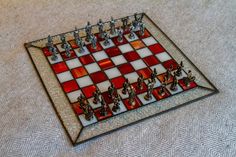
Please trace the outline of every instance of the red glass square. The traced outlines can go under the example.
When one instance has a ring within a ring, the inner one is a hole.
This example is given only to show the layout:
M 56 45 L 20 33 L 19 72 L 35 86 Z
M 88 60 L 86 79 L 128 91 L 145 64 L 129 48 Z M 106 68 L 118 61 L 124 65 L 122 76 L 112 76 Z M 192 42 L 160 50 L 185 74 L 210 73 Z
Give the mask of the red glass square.
M 99 43 L 98 41 L 96 44 L 96 48 L 95 50 L 92 46 L 92 44 L 87 45 L 87 47 L 89 51 L 89 52 L 93 53 L 94 52 L 101 51 L 102 49 L 102 47 Z
M 157 76 L 157 77 L 161 83 L 162 82 L 163 82 L 166 76 L 166 73 L 164 73 Z M 168 84 L 173 82 L 173 76 L 171 75 L 169 80 L 166 81 L 167 85 Z
M 121 54 L 121 50 L 120 52 L 119 48 L 115 47 L 110 47 L 112 48 L 109 48 L 105 50 L 106 54 L 110 57 L 113 57 Z
M 150 36 L 150 34 L 147 29 L 145 29 L 144 34 L 145 35 L 141 36 L 138 30 L 138 33 L 136 33 L 140 39 L 146 38 Z
M 143 85 L 143 89 L 140 90 L 138 87 L 138 83 L 136 82 L 137 83 L 133 83 L 132 86 L 134 87 L 136 94 L 139 94 L 147 92 L 147 86 L 144 82 Z
M 137 52 L 133 51 L 123 54 L 126 60 L 130 62 L 135 60 L 140 59 L 140 57 Z
M 114 67 L 114 66 L 113 62 L 109 59 L 105 59 L 98 62 L 98 63 L 100 67 L 104 70 L 109 68 Z
M 113 101 L 111 97 L 109 97 L 109 93 L 108 92 L 104 92 L 103 94 L 102 92 L 102 95 L 106 103 L 106 104 L 110 104 L 114 102 Z M 116 93 L 115 92 L 115 94 L 116 94 Z
M 145 68 L 143 69 L 137 71 L 137 72 L 139 75 L 142 74 L 144 78 L 145 79 L 149 78 L 151 74 L 151 70 L 149 68 Z
M 63 72 L 68 70 L 68 68 L 64 62 L 60 62 L 60 63 L 53 64 L 52 67 L 52 68 L 56 74 Z
M 73 40 L 69 41 L 70 44 L 73 49 L 78 48 L 78 46 L 75 41 L 76 40 Z
M 50 51 L 49 51 L 47 47 L 45 47 L 41 49 L 44 51 L 42 52 L 46 55 L 44 56 L 48 56 L 52 55 Z
M 144 62 L 149 66 L 151 66 L 159 64 L 159 63 L 158 59 L 154 56 L 149 56 L 144 58 L 143 57 Z
M 102 120 L 106 119 L 107 118 L 112 116 L 112 113 L 109 107 L 107 109 L 107 115 L 105 116 L 101 116 L 100 112 L 101 108 L 99 108 L 94 111 L 95 115 L 99 121 Z
M 149 49 L 155 54 L 157 54 L 165 51 L 165 49 L 161 46 L 162 45 L 158 43 L 150 46 L 149 45 Z
M 70 52 L 71 56 L 69 57 L 66 56 L 66 52 L 65 51 L 61 53 L 61 55 L 64 60 L 68 60 L 74 58 L 76 58 L 76 55 L 74 51 L 72 50 L 70 50 Z
M 99 83 L 108 79 L 106 75 L 103 71 L 98 71 L 100 72 L 97 72 L 90 74 L 90 76 L 92 80 L 95 84 Z
M 124 100 L 123 99 L 124 104 L 128 110 L 132 110 L 137 108 L 141 106 L 141 102 L 136 98 L 135 99 L 135 105 L 133 106 L 129 104 L 129 98 Z
M 189 83 L 191 84 L 188 86 L 185 85 L 183 79 L 182 79 L 178 81 L 180 82 L 179 83 L 181 87 L 185 90 L 192 89 L 190 88 L 194 88 L 198 85 L 193 81 Z
M 62 84 L 63 89 L 66 93 L 74 91 L 78 89 L 79 89 L 78 85 L 75 80 L 70 80 L 72 81 L 68 81 L 63 83 Z
M 79 67 L 72 69 L 71 72 L 74 78 L 77 78 L 87 75 L 87 72 L 84 67 Z
M 126 74 L 134 71 L 134 70 L 133 66 L 129 63 L 125 63 L 125 64 L 120 65 L 118 68 L 122 74 Z
M 110 81 L 114 84 L 115 88 L 119 89 L 119 88 L 123 87 L 123 82 L 124 84 L 125 78 L 123 76 L 119 76 L 119 77 L 114 78 Z
M 162 63 L 165 68 L 168 69 L 172 66 L 173 66 L 173 70 L 176 70 L 178 66 L 178 64 L 175 60 L 171 59 L 171 60 L 166 61 L 163 63 Z
M 153 92 L 154 97 L 158 100 L 160 100 L 166 98 L 170 96 L 170 94 L 166 88 L 164 90 L 165 93 L 162 97 L 159 93 L 159 89 L 160 91 L 161 87 L 157 87 L 159 88 L 154 89 Z
M 128 41 L 124 38 L 126 37 L 123 37 L 123 41 L 121 42 L 118 41 L 118 37 L 115 37 L 112 39 L 115 45 L 117 46 L 122 45 L 128 43 Z
M 93 85 L 92 85 L 82 88 L 82 90 L 86 98 L 89 98 L 93 96 L 93 93 L 96 89 L 97 88 Z
M 73 106 L 72 107 L 74 111 L 76 114 L 77 115 L 79 115 L 83 114 L 83 110 L 80 108 L 79 103 L 75 103 L 71 105 Z
M 84 55 L 86 56 L 81 56 L 79 59 L 83 65 L 85 65 L 95 62 L 94 57 L 93 59 L 92 55 Z

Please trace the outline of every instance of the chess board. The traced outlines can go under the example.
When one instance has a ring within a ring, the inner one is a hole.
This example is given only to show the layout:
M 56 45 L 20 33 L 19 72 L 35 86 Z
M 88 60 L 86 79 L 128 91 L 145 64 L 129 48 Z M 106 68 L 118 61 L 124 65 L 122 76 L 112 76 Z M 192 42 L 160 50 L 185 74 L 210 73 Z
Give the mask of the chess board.
M 73 36 L 73 31 L 64 34 L 71 48 L 69 58 L 64 50 L 59 35 L 53 35 L 54 45 L 57 49 L 57 60 L 52 60 L 52 54 L 46 45 L 47 39 L 42 39 L 24 44 L 31 58 L 47 92 L 51 100 L 55 110 L 63 125 L 72 143 L 77 144 L 134 123 L 147 118 L 181 106 L 213 94 L 219 92 L 214 86 L 192 63 L 172 41 L 158 28 L 146 14 L 143 19 L 146 27 L 143 35 L 140 35 L 139 30 L 135 30 L 135 38 L 129 39 L 129 29 L 124 31 L 124 37 L 122 42 L 118 42 L 118 35 L 112 35 L 109 40 L 109 45 L 104 45 L 104 39 L 100 38 L 95 25 L 94 31 L 97 38 L 97 44 L 95 49 L 90 42 L 85 41 L 85 35 L 82 31 L 82 38 L 85 42 L 85 50 L 82 54 Z M 94 116 L 91 120 L 86 120 L 85 116 L 78 102 L 78 96 L 82 93 L 91 105 Z M 135 90 L 136 94 L 135 99 L 135 105 L 129 105 L 129 94 L 123 94 L 122 89 L 125 78 L 128 78 L 131 85 Z M 108 93 L 108 87 L 112 84 L 114 84 L 116 91 L 121 97 L 120 105 L 120 110 L 115 112 L 112 109 L 114 104 Z M 105 102 L 108 106 L 108 114 L 102 116 L 100 113 L 102 103 L 94 104 L 93 99 L 93 94 L 96 89 L 100 90 Z M 147 91 L 148 80 L 154 68 L 157 70 L 156 82 L 155 82 L 151 100 L 144 99 Z M 178 77 L 177 90 L 174 91 L 170 89 L 174 73 L 181 60 L 184 64 L 182 75 Z M 171 76 L 167 83 L 163 95 L 158 94 L 167 71 L 172 66 Z M 185 85 L 183 78 L 187 76 L 187 70 L 191 70 L 196 77 L 196 80 L 191 82 L 189 86 Z M 144 77 L 143 90 L 138 88 L 137 79 L 141 73 Z M 117 18 L 117 25 L 122 25 Z M 130 15 L 130 20 L 134 17 Z M 106 29 L 109 30 L 109 25 Z

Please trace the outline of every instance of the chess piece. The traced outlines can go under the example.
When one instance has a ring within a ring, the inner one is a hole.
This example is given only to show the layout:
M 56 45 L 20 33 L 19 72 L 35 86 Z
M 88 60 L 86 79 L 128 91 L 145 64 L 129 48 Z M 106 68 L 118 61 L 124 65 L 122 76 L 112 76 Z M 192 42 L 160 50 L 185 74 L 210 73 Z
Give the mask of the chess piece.
M 132 22 L 133 27 L 134 25 L 134 29 L 136 29 L 137 28 L 139 23 L 137 15 L 137 13 L 135 13 L 134 16 L 134 20 Z
M 97 87 L 94 93 L 93 92 L 94 100 L 93 98 L 93 103 L 96 104 L 99 102 L 100 102 L 100 97 L 101 93 L 99 89 Z
M 152 82 L 156 83 L 156 78 L 157 72 L 156 68 L 154 68 L 150 76 L 150 78 L 152 81 Z
M 192 73 L 190 69 L 187 74 L 187 77 L 184 77 L 183 79 L 185 86 L 189 87 L 191 82 L 195 80 L 195 76 L 192 76 Z
M 99 31 L 99 36 L 102 38 L 104 38 L 104 29 L 103 31 L 104 24 L 100 18 L 98 23 L 97 23 Z
M 110 34 L 112 35 L 116 34 L 116 30 L 115 25 L 116 21 L 112 18 L 114 17 L 111 17 L 110 26 Z
M 92 27 L 89 21 L 88 21 L 86 26 L 85 29 L 86 35 L 86 39 L 85 39 L 88 43 L 91 39 L 92 31 Z
M 119 94 L 118 96 L 117 94 L 116 98 L 115 96 L 113 100 L 114 106 L 113 104 L 112 111 L 115 112 L 116 112 L 120 110 L 120 105 L 119 107 L 120 103 L 119 103 L 121 99 Z
M 134 89 L 131 85 L 130 88 L 129 92 L 128 90 L 129 97 L 129 101 L 128 101 L 131 106 L 134 106 L 135 104 L 135 98 L 136 94 Z
M 172 83 L 170 87 L 170 88 L 172 91 L 176 91 L 178 88 L 177 83 L 178 85 L 177 75 L 176 77 L 176 72 L 174 72 L 173 82 Z
M 65 53 L 67 57 L 70 57 L 71 56 L 70 49 L 71 49 L 68 43 L 66 43 L 65 46 Z
M 139 25 L 140 28 L 139 33 L 142 37 L 144 34 L 145 29 L 145 25 L 142 21 Z
M 140 74 L 137 80 L 138 84 L 137 86 L 139 90 L 142 90 L 143 88 L 144 78 L 142 74 Z
M 171 77 L 171 72 L 173 68 L 172 64 L 170 67 L 170 68 L 167 69 L 165 77 L 167 82 L 168 81 L 169 81 Z
M 103 46 L 109 46 L 110 44 L 109 38 L 110 38 L 108 34 L 108 33 L 105 32 L 104 34 L 104 38 L 105 40 L 103 44 L 105 45 Z
M 50 49 L 52 46 L 53 48 L 53 41 L 51 36 L 49 35 L 48 34 L 46 46 Z
M 67 44 L 69 44 L 67 42 L 64 34 L 62 34 L 61 36 L 60 34 L 60 39 L 62 43 L 61 47 L 64 49 L 65 49 Z
M 148 90 L 147 88 L 147 93 L 144 97 L 144 99 L 148 101 L 152 99 L 152 95 L 154 86 L 154 82 L 150 79 L 148 81 L 148 86 L 147 84 Z
M 132 24 L 130 27 L 130 32 L 129 37 L 130 39 L 134 39 L 135 38 L 134 27 Z
M 126 77 L 124 84 L 123 82 L 123 86 L 122 93 L 125 94 L 126 94 L 128 90 L 128 88 L 130 85 L 130 84 L 127 78 Z
M 101 104 L 100 115 L 102 116 L 106 116 L 108 113 L 107 109 L 108 111 L 108 107 L 106 103 L 105 102 L 104 98 L 102 96 L 101 98 Z
M 129 17 L 128 16 L 121 19 L 121 20 L 123 24 L 123 29 L 125 30 L 127 28 L 128 24 Z
M 178 66 L 177 65 L 176 76 L 180 77 L 182 74 L 182 70 L 184 66 L 182 60 Z
M 75 33 L 74 31 L 74 36 L 76 44 L 79 46 L 79 52 L 82 53 L 85 51 L 84 46 L 85 44 L 82 39 L 81 39 L 79 35 L 79 31 L 76 29 Z
M 56 54 L 57 54 L 57 49 L 53 46 L 51 49 L 52 54 L 51 59 L 54 61 L 56 61 L 58 58 Z
M 144 13 L 142 13 L 139 15 L 141 16 L 136 19 L 140 22 L 138 23 L 141 23 L 144 15 Z
M 120 27 L 117 32 L 118 34 L 118 42 L 123 42 L 123 31 L 121 27 Z
M 115 90 L 114 84 L 112 83 L 111 82 L 111 86 L 108 87 L 108 95 L 111 99 L 113 97 Z
M 97 48 L 97 37 L 96 36 L 92 34 L 91 36 L 91 40 L 92 48 L 95 49 Z
M 82 109 L 85 116 L 85 118 L 88 122 L 89 121 L 93 118 L 93 112 L 91 107 L 89 103 L 82 94 L 78 97 L 78 99 L 80 108 Z
M 159 95 L 164 96 L 165 94 L 165 88 L 167 84 L 166 81 L 166 80 L 165 78 L 161 84 L 160 90 L 158 92 Z

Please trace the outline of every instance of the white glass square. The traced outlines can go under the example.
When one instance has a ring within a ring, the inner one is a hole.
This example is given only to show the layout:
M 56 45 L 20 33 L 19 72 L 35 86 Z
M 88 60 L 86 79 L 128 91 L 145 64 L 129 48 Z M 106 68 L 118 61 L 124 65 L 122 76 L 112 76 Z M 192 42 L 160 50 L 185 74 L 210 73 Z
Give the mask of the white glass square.
M 101 103 L 94 104 L 93 102 L 94 98 L 93 97 L 89 99 L 88 100 L 88 101 L 91 107 L 94 109 L 101 107 Z
M 166 86 L 166 87 L 168 90 L 172 95 L 175 94 L 176 94 L 183 91 L 183 90 L 179 85 L 178 83 L 177 85 L 177 89 L 178 90 L 174 91 L 170 89 L 171 85 L 171 83 Z
M 54 61 L 53 59 L 52 61 L 52 56 L 49 56 L 47 57 L 51 65 L 52 64 L 58 63 L 62 61 L 62 58 L 60 54 L 56 54 L 57 58 L 58 59 Z
M 100 42 L 102 47 L 104 48 L 102 49 L 105 49 L 115 46 L 115 45 L 111 39 L 108 40 L 110 44 L 105 46 L 104 43 L 106 41 L 102 41 Z
M 133 48 L 129 45 L 131 44 L 123 44 L 125 45 L 118 46 L 118 47 L 122 53 L 124 53 L 128 52 L 133 51 Z
M 121 100 L 119 103 L 120 110 L 117 110 L 117 112 L 112 111 L 112 106 L 113 108 L 114 104 L 115 103 L 109 104 L 109 106 L 113 114 L 116 115 L 123 112 L 127 111 L 126 107 L 125 106 Z
M 97 86 L 101 92 L 104 92 L 108 90 L 108 88 L 111 84 L 108 80 L 97 84 Z
M 153 37 L 147 37 L 149 38 L 142 39 L 144 43 L 148 46 L 158 43 L 157 42 Z
M 101 70 L 97 63 L 92 63 L 85 66 L 85 67 L 88 72 L 89 74 L 90 72 L 90 74 Z
M 87 47 L 84 46 L 83 49 L 84 47 L 84 52 L 81 53 L 79 50 L 80 50 L 80 48 L 74 49 L 75 52 L 78 57 L 84 56 L 85 55 L 90 54 L 89 49 L 88 51 Z
M 129 36 L 131 34 L 128 34 L 124 35 L 127 40 L 127 41 L 132 42 L 130 41 L 134 41 L 138 39 L 137 35 L 134 33 L 134 38 L 130 39 Z
M 137 50 L 137 52 L 141 58 L 142 58 L 152 55 L 152 52 L 147 48 L 144 48 Z
M 130 62 L 132 66 L 133 66 L 135 70 L 143 69 L 143 68 L 147 67 L 145 63 L 140 59 L 132 62 Z
M 131 72 L 133 73 L 130 73 L 123 76 L 128 79 L 130 83 L 132 83 L 136 82 L 138 77 L 139 77 L 137 73 L 135 72 Z
M 138 96 L 139 99 L 142 103 L 143 104 L 145 105 L 156 101 L 155 97 L 152 95 L 152 99 L 148 100 L 147 101 L 144 97 L 146 96 L 147 92 L 140 94 Z
M 124 55 L 118 55 L 120 56 L 113 57 L 111 58 L 113 62 L 115 65 L 119 65 L 127 62 L 127 60 L 122 56 Z
M 76 59 L 73 59 L 66 61 L 66 63 L 70 70 L 71 69 L 75 68 L 81 66 L 82 66 L 82 65 L 78 59 L 79 58 L 74 58 Z
M 83 126 L 88 126 L 89 125 L 97 122 L 96 116 L 94 115 L 93 114 L 93 118 L 89 120 L 89 121 L 85 119 L 85 115 L 83 114 L 78 116 L 80 117 L 79 118 Z
M 151 67 L 150 67 L 153 71 L 155 67 L 157 71 L 157 75 L 161 74 L 165 72 L 166 72 L 165 66 L 164 68 L 162 65 L 163 64 L 157 64 L 159 65 L 155 65 Z
M 117 91 L 119 95 L 120 95 L 122 99 L 125 99 L 129 97 L 128 94 L 129 93 L 123 94 L 122 91 L 123 88 L 119 89 Z
M 117 77 L 121 75 L 120 71 L 115 67 L 116 68 L 109 69 L 104 71 L 110 80 L 111 79 Z
M 81 86 L 81 88 L 87 86 L 94 84 L 93 83 L 89 76 L 84 76 L 86 77 L 82 77 L 77 79 L 76 80 L 78 84 L 80 88 Z
M 63 72 L 59 74 L 57 74 L 57 76 L 60 82 L 62 83 L 73 79 L 73 77 L 70 72 L 71 71 L 65 71 L 67 72 Z
M 156 57 L 162 62 L 166 61 L 171 59 L 171 57 L 165 52 L 157 54 L 156 53 Z
M 154 84 L 154 88 L 161 86 L 161 83 L 157 78 L 155 79 L 156 81 Z M 144 84 L 148 85 L 148 79 L 147 79 L 143 81 L 146 83 Z
M 81 90 L 77 90 L 72 92 L 71 92 L 67 94 L 68 97 L 71 103 L 73 103 L 79 101 L 77 99 L 80 95 L 82 93 Z
M 63 46 L 61 45 L 63 44 L 60 44 L 56 45 L 56 46 L 59 51 L 60 52 L 62 52 L 66 50 L 60 46 Z
M 93 55 L 96 60 L 97 61 L 98 61 L 108 58 L 107 54 L 103 51 L 98 51 L 100 52 L 93 53 Z

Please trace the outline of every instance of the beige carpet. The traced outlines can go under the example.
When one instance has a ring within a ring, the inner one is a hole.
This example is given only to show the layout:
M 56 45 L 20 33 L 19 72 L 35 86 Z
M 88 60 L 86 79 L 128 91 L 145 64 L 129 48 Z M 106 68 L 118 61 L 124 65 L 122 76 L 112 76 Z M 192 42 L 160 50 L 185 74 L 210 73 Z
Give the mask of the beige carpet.
M 236 54 L 236 0 L 158 0 L 147 0 L 139 1 L 135 0 L 111 1 L 105 1 L 95 0 L 91 1 L 45 0 L 38 1 L 28 0 L 0 0 L 0 7 L 0 156 L 80 156 L 97 156 L 101 157 L 116 156 L 172 156 L 176 157 L 193 156 L 201 157 L 236 156 Z M 197 66 L 219 89 L 221 93 L 182 108 L 145 121 L 132 126 L 74 147 L 70 143 L 53 109 L 48 97 L 24 48 L 23 43 L 45 37 L 49 34 L 56 34 L 72 30 L 76 26 L 81 27 L 89 20 L 95 24 L 99 18 L 107 20 L 112 16 L 116 18 L 142 11 L 146 12 L 185 53 Z

